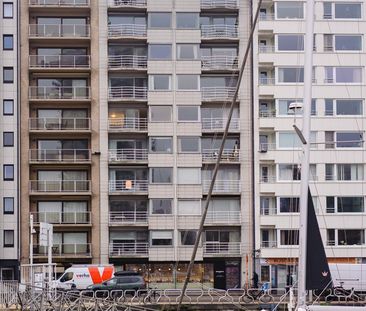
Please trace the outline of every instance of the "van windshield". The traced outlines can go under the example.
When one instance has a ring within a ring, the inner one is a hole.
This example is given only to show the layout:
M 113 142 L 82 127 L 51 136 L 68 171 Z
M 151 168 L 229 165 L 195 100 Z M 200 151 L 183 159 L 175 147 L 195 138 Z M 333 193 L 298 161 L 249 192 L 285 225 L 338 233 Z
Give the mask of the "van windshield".
M 66 273 L 60 278 L 60 282 L 64 282 L 69 281 L 73 279 L 73 272 L 68 272 Z

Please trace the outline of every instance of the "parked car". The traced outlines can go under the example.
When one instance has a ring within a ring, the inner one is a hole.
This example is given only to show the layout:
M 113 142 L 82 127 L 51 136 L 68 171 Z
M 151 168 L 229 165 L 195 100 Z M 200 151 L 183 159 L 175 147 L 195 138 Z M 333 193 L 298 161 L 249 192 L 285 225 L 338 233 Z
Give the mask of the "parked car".
M 145 282 L 143 278 L 140 274 L 133 272 L 128 272 L 120 273 L 116 272 L 114 277 L 110 279 L 99 284 L 94 284 L 87 287 L 87 290 L 91 290 L 95 291 L 100 290 L 106 290 L 110 291 L 115 290 L 141 290 L 146 288 Z

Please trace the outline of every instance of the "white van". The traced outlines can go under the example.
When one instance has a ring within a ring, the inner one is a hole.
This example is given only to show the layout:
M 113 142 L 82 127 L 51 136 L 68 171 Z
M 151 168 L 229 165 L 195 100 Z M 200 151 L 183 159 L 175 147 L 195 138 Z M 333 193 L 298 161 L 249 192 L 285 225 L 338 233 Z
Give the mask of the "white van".
M 358 292 L 366 292 L 366 264 L 329 264 L 329 267 L 331 274 L 334 286 L 341 286 L 347 290 L 353 289 Z
M 74 265 L 66 270 L 60 278 L 54 281 L 52 285 L 54 288 L 66 290 L 82 290 L 86 289 L 89 285 L 98 284 L 103 282 L 113 277 L 115 271 L 113 265 Z

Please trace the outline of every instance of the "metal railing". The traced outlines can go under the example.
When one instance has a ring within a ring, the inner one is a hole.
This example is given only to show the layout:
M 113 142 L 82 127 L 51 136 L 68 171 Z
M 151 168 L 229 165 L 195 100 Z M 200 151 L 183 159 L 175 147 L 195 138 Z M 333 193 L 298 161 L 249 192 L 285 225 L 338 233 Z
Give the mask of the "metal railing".
M 275 83 L 275 78 L 259 78 L 259 82 L 258 80 L 259 85 L 274 85 Z
M 240 242 L 204 242 L 203 245 L 203 254 L 206 255 L 240 255 L 241 253 L 241 246 Z
M 30 180 L 30 192 L 85 192 L 89 192 L 91 188 L 90 185 L 90 180 Z
M 147 35 L 147 29 L 146 25 L 138 24 L 110 24 L 112 25 L 108 25 L 108 36 L 111 38 L 126 37 L 145 38 Z
M 147 192 L 148 190 L 148 180 L 110 180 L 109 183 L 109 192 L 124 192 L 128 193 L 141 192 Z
M 35 212 L 30 214 L 32 214 L 34 218 L 34 222 L 37 223 L 43 222 L 55 224 L 89 224 L 91 223 L 90 212 L 56 212 L 48 211 L 46 212 Z
M 148 121 L 147 123 L 147 118 L 131 118 L 127 117 L 125 118 L 109 118 L 108 121 L 108 130 L 111 131 L 146 131 L 147 129 Z
M 147 98 L 147 87 L 124 86 L 118 86 L 120 87 L 109 87 L 108 98 L 111 100 L 115 100 L 124 99 L 129 100 L 133 99 L 138 100 L 146 100 Z
M 51 163 L 60 162 L 68 163 L 89 162 L 91 159 L 91 153 L 90 149 L 29 149 L 29 162 Z
M 146 7 L 147 5 L 147 1 L 145 0 L 109 0 L 108 3 L 109 7 Z
M 224 130 L 226 125 L 227 119 L 224 117 L 220 118 L 202 118 L 201 122 L 202 124 L 202 129 L 205 130 L 213 130 L 215 131 L 220 130 Z M 232 118 L 230 123 L 229 130 L 239 130 L 240 128 L 240 119 L 238 118 Z
M 274 175 L 270 175 L 268 176 L 260 176 L 260 183 L 275 183 L 276 181 L 276 176 Z
M 90 55 L 29 55 L 29 68 L 50 68 L 52 69 L 71 68 L 77 69 L 78 68 L 90 68 Z
M 87 7 L 90 5 L 89 0 L 29 0 L 29 6 L 50 6 L 63 7 L 68 6 L 77 7 L 81 6 L 82 7 Z
M 264 248 L 276 248 L 277 246 L 277 241 L 261 241 L 261 247 Z
M 236 193 L 241 191 L 241 184 L 240 180 L 220 180 L 216 179 L 213 190 L 214 193 Z M 202 182 L 203 192 L 206 193 L 208 192 L 210 186 L 211 180 L 203 180 Z
M 29 130 L 46 130 L 44 131 L 53 130 L 77 131 L 84 130 L 90 130 L 90 118 L 29 118 Z
M 129 55 L 109 55 L 108 58 L 108 67 L 111 69 L 146 69 L 147 67 L 147 56 Z
M 239 211 L 220 211 L 210 212 L 210 210 L 207 214 L 206 221 L 205 219 L 205 224 L 225 224 L 229 225 L 236 224 L 240 224 L 241 220 L 241 212 Z
M 47 86 L 49 87 L 33 86 L 29 86 L 29 98 L 32 99 L 72 99 L 76 100 L 89 99 L 90 97 L 90 87 L 79 87 L 73 86 L 67 87 Z
M 276 215 L 277 213 L 277 209 L 274 207 L 260 207 L 260 215 L 265 216 L 272 215 Z
M 112 256 L 126 256 L 137 255 L 148 255 L 149 251 L 149 245 L 146 241 L 146 243 L 142 242 L 132 242 L 130 243 L 110 243 L 109 248 L 109 255 Z
M 225 55 L 214 55 L 212 56 L 201 56 L 201 65 L 202 69 L 219 70 L 233 70 L 238 69 L 238 59 L 236 55 L 229 56 Z
M 259 53 L 271 53 L 275 52 L 275 47 L 272 45 L 267 45 L 269 46 L 265 45 L 267 46 L 261 45 L 263 46 L 259 46 Z
M 123 212 L 109 212 L 109 224 L 147 224 L 148 220 L 148 212 L 146 211 L 141 212 L 137 211 L 133 212 L 121 211 Z
M 273 13 L 263 13 L 259 15 L 259 20 L 262 21 L 270 21 L 274 20 L 275 16 Z
M 14 280 L 9 280 L 7 281 L 3 280 L 5 281 L 0 281 L 0 308 L 4 308 L 3 310 L 13 305 L 17 305 L 18 303 L 19 284 L 18 281 Z
M 260 143 L 259 146 L 259 152 L 265 152 L 269 151 L 276 150 L 276 143 Z
M 269 118 L 276 117 L 276 110 L 270 109 L 272 110 L 263 110 L 259 111 L 259 117 L 262 118 Z
M 224 149 L 222 154 L 221 161 L 224 162 L 238 162 L 240 159 L 240 150 L 236 149 Z M 213 162 L 217 160 L 219 149 L 204 149 L 206 150 L 202 150 L 202 161 L 205 162 Z
M 225 9 L 237 9 L 238 7 L 238 1 L 236 0 L 201 0 L 201 9 Z
M 74 24 L 29 24 L 29 37 L 35 37 L 56 38 L 88 38 L 90 35 L 90 25 Z
M 201 36 L 202 38 L 211 39 L 234 39 L 238 38 L 238 27 L 235 25 L 229 25 L 224 24 L 220 25 L 201 25 Z
M 109 161 L 112 162 L 117 162 L 134 161 L 132 162 L 139 161 L 147 161 L 148 159 L 148 150 L 146 149 L 110 149 L 109 152 Z
M 233 98 L 235 91 L 235 87 L 203 87 L 202 86 L 201 91 L 202 100 L 207 101 L 229 101 Z
M 53 243 L 52 251 L 52 255 L 55 256 L 66 256 L 79 255 L 90 256 L 91 254 L 91 244 L 89 243 Z M 33 249 L 33 254 L 36 256 L 47 256 L 47 247 L 42 246 L 38 245 L 34 245 Z

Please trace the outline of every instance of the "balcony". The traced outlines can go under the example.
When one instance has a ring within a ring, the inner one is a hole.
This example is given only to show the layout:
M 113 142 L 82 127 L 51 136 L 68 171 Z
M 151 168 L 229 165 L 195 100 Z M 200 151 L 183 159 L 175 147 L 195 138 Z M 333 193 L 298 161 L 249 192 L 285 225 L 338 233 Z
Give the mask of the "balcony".
M 266 151 L 271 151 L 276 150 L 276 143 L 260 143 L 259 146 L 259 152 L 264 153 L 268 152 Z
M 239 211 L 220 211 L 212 212 L 208 211 L 207 216 L 205 221 L 205 225 L 240 225 L 241 221 L 241 212 Z
M 32 100 L 90 100 L 90 87 L 63 87 L 51 86 L 47 87 L 35 86 L 29 86 L 29 99 Z
M 276 110 L 272 109 L 274 110 L 263 110 L 259 111 L 259 117 L 262 118 L 272 118 L 276 117 Z
M 221 25 L 202 25 L 201 28 L 201 38 L 204 39 L 212 40 L 219 39 L 223 39 L 227 40 L 238 39 L 238 27 L 235 25 L 227 25 L 223 24 Z
M 224 149 L 222 155 L 220 162 L 226 162 L 224 163 L 239 162 L 240 160 L 240 150 L 236 149 Z M 217 149 L 204 149 L 206 150 L 202 150 L 202 161 L 205 162 L 216 162 L 217 160 L 219 150 Z
M 213 132 L 220 131 L 224 131 L 226 126 L 227 120 L 228 119 L 223 117 L 221 118 L 204 118 L 201 120 L 202 124 L 202 130 L 205 131 L 215 131 Z M 232 118 L 229 127 L 229 131 L 239 131 L 240 129 L 240 119 L 238 118 Z
M 146 132 L 147 130 L 147 118 L 109 118 L 108 123 L 108 129 L 109 131 L 118 132 Z
M 44 193 L 86 193 L 90 192 L 91 186 L 90 188 L 91 183 L 90 180 L 30 180 L 30 187 L 29 189 L 32 194 L 37 192 Z
M 109 0 L 108 3 L 109 8 L 146 8 L 147 6 L 147 1 L 145 0 Z
M 213 193 L 220 194 L 235 193 L 239 193 L 241 190 L 241 185 L 240 180 L 218 180 L 216 179 L 213 190 Z M 203 193 L 208 193 L 208 192 L 210 186 L 211 180 L 204 180 L 202 181 Z
M 59 8 L 67 7 L 71 7 L 75 8 L 82 7 L 89 7 L 90 5 L 89 0 L 29 0 L 29 6 L 31 7 L 35 6 L 36 7 L 61 7 Z
M 270 21 L 274 20 L 275 16 L 273 13 L 261 13 L 259 16 L 259 20 L 262 21 Z
M 148 180 L 110 180 L 109 183 L 109 192 L 112 193 L 124 193 L 128 194 L 133 193 L 147 193 L 148 191 Z
M 109 162 L 123 163 L 124 162 L 134 162 L 138 163 L 143 162 L 147 162 L 148 160 L 148 150 L 146 149 L 110 149 L 109 152 Z
M 52 255 L 55 257 L 74 257 L 72 256 L 83 257 L 83 256 L 87 257 L 91 256 L 91 244 L 89 243 L 70 243 L 66 244 L 54 243 L 52 249 Z M 40 257 L 47 256 L 48 252 L 47 251 L 47 247 L 42 246 L 38 245 L 34 245 L 34 249 L 33 252 L 34 256 Z
M 275 85 L 275 78 L 259 78 L 259 82 L 258 80 L 259 85 Z
M 276 176 L 274 175 L 262 175 L 264 176 L 260 176 L 260 183 L 276 183 L 277 179 L 276 181 Z
M 277 248 L 277 241 L 271 241 L 267 240 L 265 241 L 261 241 L 261 247 L 264 248 Z
M 272 45 L 261 45 L 263 46 L 259 46 L 259 53 L 274 53 L 275 51 L 275 47 Z
M 275 207 L 260 207 L 260 215 L 263 216 L 270 216 L 277 215 L 277 208 Z
M 108 68 L 111 70 L 147 70 L 147 56 L 129 55 L 109 55 L 108 60 Z
M 230 101 L 233 99 L 235 92 L 236 88 L 234 87 L 202 87 L 201 90 L 201 95 L 202 101 L 210 102 L 215 101 Z
M 138 256 L 147 257 L 149 253 L 149 244 L 146 242 L 132 242 L 130 243 L 111 243 L 109 246 L 109 256 L 112 257 L 123 257 L 127 256 L 128 257 L 132 256 L 133 257 Z
M 241 252 L 241 247 L 240 242 L 204 242 L 203 245 L 203 255 L 206 256 L 221 256 L 219 255 L 226 256 L 240 256 Z
M 85 38 L 90 38 L 90 25 L 68 24 L 30 24 L 29 27 L 29 37 L 32 38 L 64 38 L 69 39 L 76 38 L 80 39 Z
M 125 39 L 127 38 L 132 39 L 146 39 L 147 35 L 147 30 L 146 25 L 134 24 L 114 24 L 112 25 L 108 25 L 108 37 L 111 39 Z
M 238 9 L 238 1 L 236 0 L 201 0 L 201 9 L 221 9 L 219 10 L 228 9 L 226 10 Z
M 148 215 L 147 211 L 141 212 L 131 212 L 123 211 L 121 212 L 110 212 L 109 215 L 109 224 L 112 225 L 147 225 L 148 223 Z
M 60 69 L 64 70 L 69 69 L 90 69 L 90 55 L 29 55 L 29 69 Z
M 78 131 L 90 131 L 90 118 L 29 118 L 29 131 L 73 131 L 71 132 Z
M 146 101 L 147 99 L 147 87 L 122 86 L 118 87 L 109 87 L 108 99 L 111 100 L 125 100 L 129 101 L 133 100 L 140 101 Z
M 91 151 L 88 149 L 30 149 L 29 152 L 29 160 L 31 163 L 46 164 L 63 163 L 67 164 L 74 163 L 89 163 L 91 160 Z
M 232 55 L 234 56 L 216 55 L 218 56 L 202 56 L 201 59 L 201 66 L 202 70 L 207 70 L 207 71 L 211 70 L 215 71 L 234 70 L 238 70 L 238 60 L 237 56 Z
M 41 222 L 45 222 L 47 223 L 64 225 L 79 224 L 91 224 L 91 221 L 90 212 L 34 212 L 36 213 L 31 213 L 33 216 L 34 222 L 37 224 Z

